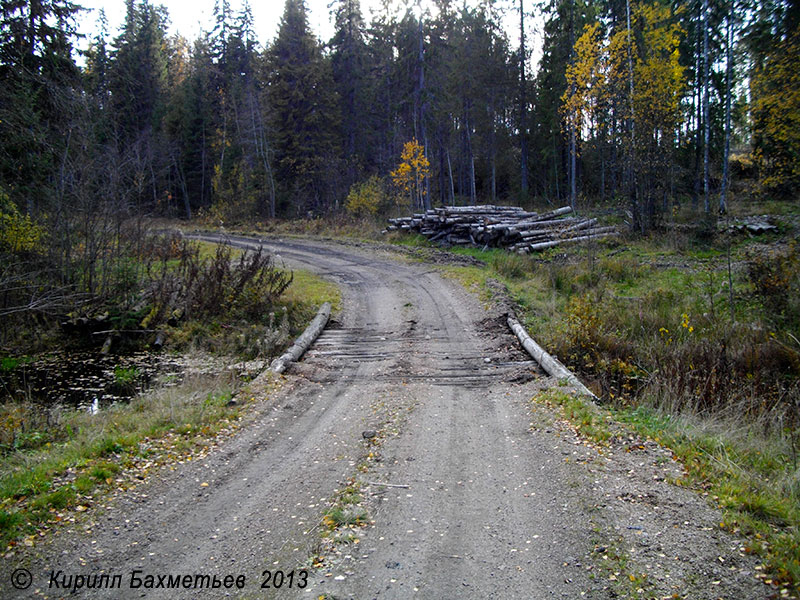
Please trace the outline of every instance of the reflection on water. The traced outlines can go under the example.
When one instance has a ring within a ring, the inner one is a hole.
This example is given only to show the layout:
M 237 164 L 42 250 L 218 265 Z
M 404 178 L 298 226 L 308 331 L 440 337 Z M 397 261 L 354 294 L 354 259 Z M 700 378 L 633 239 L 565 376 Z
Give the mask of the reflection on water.
M 66 352 L 47 355 L 7 371 L 0 371 L 0 400 L 24 400 L 45 405 L 61 404 L 72 407 L 88 409 L 96 398 L 101 409 L 114 402 L 125 401 L 150 388 L 159 385 L 177 385 L 189 374 L 214 374 L 225 368 L 223 359 L 207 356 L 189 358 L 184 356 L 143 352 L 116 356 L 103 356 L 93 352 Z M 257 370 L 260 365 L 237 365 L 243 376 L 248 376 L 250 370 Z

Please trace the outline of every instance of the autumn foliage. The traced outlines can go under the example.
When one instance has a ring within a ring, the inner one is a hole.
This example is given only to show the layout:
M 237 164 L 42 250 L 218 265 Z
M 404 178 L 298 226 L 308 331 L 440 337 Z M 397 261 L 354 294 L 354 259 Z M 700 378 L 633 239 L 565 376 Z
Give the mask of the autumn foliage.
M 430 174 L 430 163 L 425 154 L 423 146 L 414 138 L 404 145 L 401 157 L 401 161 L 397 168 L 391 172 L 392 181 L 397 187 L 408 194 L 412 207 L 422 209 L 426 209 L 426 190 L 425 183 Z
M 565 124 L 565 131 L 579 141 L 584 135 L 595 132 L 612 139 L 624 158 L 624 168 L 633 197 L 639 200 L 632 206 L 635 222 L 645 230 L 654 224 L 656 210 L 655 199 L 663 196 L 667 180 L 662 176 L 672 162 L 681 123 L 680 107 L 686 85 L 679 47 L 685 33 L 669 6 L 643 3 L 633 7 L 631 29 L 622 27 L 604 34 L 600 22 L 589 23 L 573 46 L 573 59 L 565 68 L 566 88 L 561 97 L 561 111 Z M 580 153 L 576 143 L 573 153 Z M 608 126 L 616 122 L 616 128 Z
M 754 142 L 756 160 L 761 170 L 762 182 L 767 189 L 791 193 L 795 193 L 800 182 L 800 31 L 796 31 L 792 36 L 778 43 L 774 49 L 756 69 L 750 83 L 752 97 L 752 112 L 755 135 Z
M 0 188 L 0 252 L 21 253 L 36 251 L 44 234 L 44 228 L 34 223 L 28 215 L 22 215 L 6 193 Z
M 373 176 L 364 181 L 352 185 L 348 194 L 345 205 L 346 210 L 351 214 L 357 216 L 374 216 L 384 202 L 386 196 L 383 179 L 377 176 Z

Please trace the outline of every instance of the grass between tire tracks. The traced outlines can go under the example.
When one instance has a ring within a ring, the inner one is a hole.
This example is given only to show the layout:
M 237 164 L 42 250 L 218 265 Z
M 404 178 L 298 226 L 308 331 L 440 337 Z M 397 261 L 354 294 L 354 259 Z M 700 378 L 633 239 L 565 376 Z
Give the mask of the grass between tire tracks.
M 416 402 L 400 394 L 389 393 L 386 397 L 378 397 L 371 404 L 371 421 L 378 424 L 374 430 L 365 430 L 360 459 L 353 474 L 332 496 L 322 517 L 320 543 L 306 563 L 316 570 L 325 571 L 325 577 L 332 576 L 342 557 L 353 553 L 353 548 L 357 547 L 365 530 L 376 525 L 372 515 L 375 510 L 375 497 L 379 495 L 374 489 L 381 489 L 381 484 L 369 481 L 368 476 L 375 476 L 376 467 L 383 460 L 381 452 L 385 441 L 400 434 L 403 425 L 416 407 Z M 324 594 L 319 598 L 334 598 Z

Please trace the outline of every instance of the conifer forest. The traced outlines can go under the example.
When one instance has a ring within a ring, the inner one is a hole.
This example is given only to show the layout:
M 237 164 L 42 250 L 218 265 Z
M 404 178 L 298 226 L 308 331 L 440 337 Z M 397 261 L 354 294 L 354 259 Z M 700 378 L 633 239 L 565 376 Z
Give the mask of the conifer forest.
M 628 203 L 635 228 L 651 229 L 674 204 L 690 203 L 704 213 L 724 212 L 737 177 L 757 178 L 762 193 L 795 195 L 800 175 L 800 5 L 792 0 L 512 1 L 386 3 L 368 19 L 357 0 L 338 0 L 330 6 L 336 33 L 327 41 L 312 34 L 303 0 L 287 0 L 276 39 L 266 39 L 255 29 L 249 4 L 233 9 L 228 0 L 217 0 L 208 30 L 195 40 L 168 34 L 168 9 L 150 2 L 126 0 L 126 16 L 119 31 L 102 24 L 79 55 L 75 21 L 80 5 L 66 0 L 3 0 L 0 16 L 0 180 L 3 218 L 47 227 L 57 240 L 68 240 L 95 219 L 140 213 L 190 217 L 201 211 L 221 216 L 291 217 L 326 214 L 342 208 L 351 189 L 375 176 L 388 181 L 408 141 L 419 143 L 428 162 L 424 192 L 410 199 L 421 206 L 480 203 Z M 541 56 L 530 56 L 533 20 L 544 24 Z

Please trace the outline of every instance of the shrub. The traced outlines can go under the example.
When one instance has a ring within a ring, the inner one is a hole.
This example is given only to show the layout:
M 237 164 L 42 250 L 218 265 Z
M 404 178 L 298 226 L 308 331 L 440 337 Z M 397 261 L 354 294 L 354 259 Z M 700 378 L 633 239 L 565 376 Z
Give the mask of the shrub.
M 206 262 L 183 264 L 179 275 L 186 290 L 186 310 L 192 318 L 200 318 L 230 313 L 236 317 L 264 321 L 273 305 L 292 282 L 292 273 L 276 267 L 270 254 L 260 249 L 243 252 L 237 260 L 232 260 L 232 251 L 229 246 L 219 245 L 213 258 Z
M 794 242 L 785 249 L 770 253 L 752 254 L 747 259 L 747 272 L 753 294 L 762 304 L 765 312 L 764 316 L 768 323 L 779 328 L 797 329 L 800 324 L 800 251 Z
M 384 180 L 375 174 L 365 181 L 353 184 L 351 187 L 345 202 L 345 207 L 348 213 L 357 216 L 373 216 L 378 212 L 379 208 L 386 203 L 386 194 Z
M 19 210 L 6 193 L 0 187 L 0 252 L 27 253 L 39 249 L 39 244 L 44 234 L 44 230 L 32 222 L 29 216 L 20 214 Z

